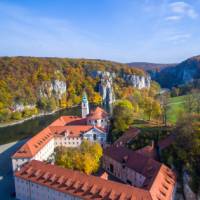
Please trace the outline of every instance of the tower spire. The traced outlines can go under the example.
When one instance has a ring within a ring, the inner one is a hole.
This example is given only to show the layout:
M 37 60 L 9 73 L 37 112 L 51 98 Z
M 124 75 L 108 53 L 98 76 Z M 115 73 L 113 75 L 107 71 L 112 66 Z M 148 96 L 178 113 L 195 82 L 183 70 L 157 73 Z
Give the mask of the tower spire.
M 82 105 L 81 103 L 82 107 L 82 118 L 85 118 L 89 113 L 89 105 L 86 92 L 84 90 L 82 98 Z

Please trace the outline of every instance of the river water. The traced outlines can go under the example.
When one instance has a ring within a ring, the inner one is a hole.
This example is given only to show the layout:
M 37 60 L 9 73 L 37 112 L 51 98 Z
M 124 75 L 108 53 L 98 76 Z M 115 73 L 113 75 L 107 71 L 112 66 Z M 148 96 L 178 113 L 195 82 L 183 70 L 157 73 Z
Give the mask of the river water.
M 72 108 L 65 109 L 55 112 L 54 114 L 46 115 L 34 118 L 26 121 L 22 123 L 6 127 L 4 127 L 0 128 L 0 145 L 19 140 L 32 136 L 36 134 L 41 130 L 46 127 L 52 122 L 61 116 L 66 115 L 76 115 L 80 116 L 81 112 L 81 108 L 79 107 L 74 107 Z

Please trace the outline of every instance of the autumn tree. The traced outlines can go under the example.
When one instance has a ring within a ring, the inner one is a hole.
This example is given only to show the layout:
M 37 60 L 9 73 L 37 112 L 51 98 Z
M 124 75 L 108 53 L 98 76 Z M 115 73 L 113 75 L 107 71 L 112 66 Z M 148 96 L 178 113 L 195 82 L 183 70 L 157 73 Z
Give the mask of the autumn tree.
M 154 99 L 155 98 L 150 97 L 146 97 L 144 100 L 144 111 L 147 116 L 149 121 L 153 118 L 158 118 L 160 116 L 161 112 L 161 108 L 159 102 Z
M 200 90 L 196 89 L 193 89 L 192 91 L 192 95 L 194 102 L 193 107 L 194 105 L 193 110 L 194 112 L 200 114 Z
M 169 93 L 163 93 L 165 94 L 161 94 L 159 98 L 160 99 L 161 109 L 162 115 L 163 125 L 164 123 L 166 127 L 167 125 L 167 113 L 169 109 L 169 97 L 170 97 Z
M 175 150 L 174 155 L 175 164 L 182 176 L 183 171 L 186 170 L 190 173 L 191 177 L 192 177 L 191 184 L 192 187 L 195 192 L 199 191 L 200 187 L 200 150 L 199 152 L 200 146 L 200 115 L 194 114 L 188 114 L 180 118 L 176 125 L 176 127 L 174 131 L 176 134 L 176 138 L 174 146 Z
M 61 147 L 57 150 L 56 157 L 56 162 L 57 164 L 66 168 L 82 171 L 86 173 L 86 174 L 90 174 L 96 172 L 99 168 L 100 162 L 103 152 L 101 145 L 98 143 L 91 142 L 86 140 L 85 140 L 81 143 L 80 147 L 74 148 L 67 148 Z
M 173 87 L 171 93 L 171 94 L 174 98 L 174 95 L 176 97 L 180 95 L 180 88 L 176 87 Z
M 195 106 L 195 102 L 194 95 L 193 94 L 189 94 L 185 96 L 184 101 L 184 105 L 186 109 L 186 112 L 191 113 L 193 112 Z

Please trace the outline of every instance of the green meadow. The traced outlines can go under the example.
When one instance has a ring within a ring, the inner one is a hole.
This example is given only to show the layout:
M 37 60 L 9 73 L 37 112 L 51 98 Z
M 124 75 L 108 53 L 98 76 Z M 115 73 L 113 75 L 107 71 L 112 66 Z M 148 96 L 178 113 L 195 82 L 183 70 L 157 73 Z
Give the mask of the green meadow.
M 168 106 L 169 104 L 169 110 L 168 108 L 167 116 L 168 122 L 172 123 L 172 124 L 176 123 L 177 120 L 184 111 L 185 113 L 185 97 L 187 96 L 180 96 L 176 97 L 170 98 L 169 102 Z

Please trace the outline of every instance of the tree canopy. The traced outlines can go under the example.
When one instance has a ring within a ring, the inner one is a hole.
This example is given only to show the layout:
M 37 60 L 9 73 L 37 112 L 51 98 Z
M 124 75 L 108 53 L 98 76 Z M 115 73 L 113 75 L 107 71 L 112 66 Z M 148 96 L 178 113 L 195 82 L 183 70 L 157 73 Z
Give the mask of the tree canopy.
M 133 122 L 133 107 L 130 101 L 126 100 L 120 100 L 115 103 L 113 110 L 112 128 L 112 134 L 114 138 L 112 139 L 114 139 L 124 132 L 124 131 L 128 129 L 129 127 Z
M 196 114 L 188 114 L 184 116 L 180 118 L 180 119 L 177 123 L 175 130 L 174 130 L 176 134 L 176 140 L 174 146 L 174 153 L 175 159 L 174 157 L 175 164 L 177 168 L 181 172 L 184 170 L 188 170 L 192 177 L 191 184 L 192 188 L 196 193 L 200 188 L 200 150 L 199 152 L 200 146 L 200 115 Z
M 64 107 L 70 107 L 79 104 L 81 101 L 82 92 L 85 90 L 87 92 L 90 103 L 99 104 L 102 100 L 102 99 L 98 92 L 99 77 L 91 77 L 92 71 L 108 71 L 116 73 L 121 77 L 125 74 L 129 74 L 146 75 L 144 71 L 136 68 L 131 68 L 124 64 L 113 62 L 100 60 L 80 59 L 56 58 L 19 57 L 1 57 L 0 60 L 0 121 L 8 121 L 12 119 L 18 119 L 20 118 L 19 114 L 13 117 L 12 114 L 12 108 L 17 103 L 25 105 L 36 105 L 37 110 L 50 111 L 55 110 L 55 108 Z M 42 97 L 37 89 L 45 82 L 49 83 L 55 80 L 66 82 L 66 93 L 59 99 L 54 95 Z M 116 83 L 119 85 L 119 91 L 121 87 L 122 78 L 118 78 L 120 83 Z M 22 119 L 24 116 L 22 113 Z
M 103 152 L 103 151 L 100 144 L 92 142 L 85 140 L 81 143 L 80 147 L 74 148 L 67 148 L 61 147 L 57 149 L 56 158 L 56 164 L 57 164 L 66 168 L 77 170 L 81 171 L 87 174 L 90 174 L 96 172 L 98 169 L 100 164 L 100 160 L 102 156 Z

